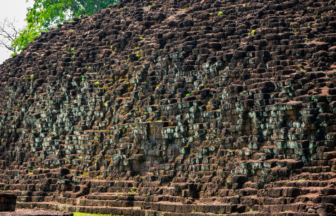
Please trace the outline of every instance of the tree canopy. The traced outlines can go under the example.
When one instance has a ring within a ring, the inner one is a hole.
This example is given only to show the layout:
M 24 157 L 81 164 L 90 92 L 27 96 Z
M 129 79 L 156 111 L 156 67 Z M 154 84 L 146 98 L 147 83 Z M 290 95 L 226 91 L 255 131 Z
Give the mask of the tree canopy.
M 33 0 L 34 4 L 32 8 L 28 8 L 28 12 L 26 16 L 27 25 L 25 29 L 21 30 L 19 37 L 16 38 L 12 44 L 16 49 L 18 51 L 20 51 L 27 46 L 30 41 L 33 41 L 34 37 L 38 36 L 41 32 L 46 31 L 60 23 L 70 20 L 81 15 L 91 15 L 95 12 L 107 7 L 109 5 L 114 4 L 119 0 Z
M 28 27 L 35 25 L 39 25 L 43 28 L 47 29 L 53 26 L 75 17 L 82 15 L 91 15 L 95 12 L 107 7 L 108 5 L 116 3 L 117 0 L 34 0 L 34 4 L 33 7 L 28 9 L 27 17 L 27 21 Z

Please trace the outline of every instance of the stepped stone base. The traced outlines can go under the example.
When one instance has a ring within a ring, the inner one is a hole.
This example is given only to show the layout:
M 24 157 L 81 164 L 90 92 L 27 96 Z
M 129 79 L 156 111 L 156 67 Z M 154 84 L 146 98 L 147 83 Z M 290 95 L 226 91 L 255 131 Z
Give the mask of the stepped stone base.
M 73 216 L 73 213 L 68 213 L 55 211 L 51 210 L 35 209 L 17 209 L 13 212 L 2 212 L 1 211 L 0 216 Z
M 147 216 L 189 216 L 228 215 L 261 216 L 336 216 L 336 214 L 326 212 L 331 206 L 327 204 L 317 205 L 296 204 L 288 205 L 256 205 L 248 211 L 244 212 L 244 206 L 231 204 L 217 204 L 219 203 L 207 204 L 183 205 L 178 203 L 172 204 L 166 202 L 156 203 L 143 203 L 147 206 L 117 207 L 95 206 L 78 206 L 56 203 L 34 203 L 18 203 L 18 207 L 23 208 L 33 208 L 46 209 L 69 212 L 80 212 L 94 214 L 122 215 Z M 310 210 L 306 212 L 298 212 L 298 209 L 302 211 L 306 208 L 310 208 Z M 64 213 L 63 216 L 70 216 L 70 213 Z M 206 212 L 212 212 L 210 213 L 204 213 Z M 150 206 L 146 205 L 150 204 Z

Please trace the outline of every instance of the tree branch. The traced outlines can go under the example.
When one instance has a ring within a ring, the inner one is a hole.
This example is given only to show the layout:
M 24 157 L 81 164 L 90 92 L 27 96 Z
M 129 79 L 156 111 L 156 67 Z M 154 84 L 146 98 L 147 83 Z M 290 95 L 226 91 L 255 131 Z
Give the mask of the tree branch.
M 7 18 L 2 22 L 0 24 L 0 37 L 4 38 L 1 40 L 0 41 L 0 46 L 4 47 L 9 50 L 14 52 L 16 51 L 16 47 L 12 47 L 12 46 L 7 44 L 12 44 L 19 34 L 19 28 L 18 30 L 15 26 L 16 21 L 17 22 L 15 19 L 12 21 Z
M 16 50 L 16 48 L 13 48 L 5 43 L 4 41 L 0 40 L 0 46 L 2 46 L 6 48 L 11 51 L 15 52 Z

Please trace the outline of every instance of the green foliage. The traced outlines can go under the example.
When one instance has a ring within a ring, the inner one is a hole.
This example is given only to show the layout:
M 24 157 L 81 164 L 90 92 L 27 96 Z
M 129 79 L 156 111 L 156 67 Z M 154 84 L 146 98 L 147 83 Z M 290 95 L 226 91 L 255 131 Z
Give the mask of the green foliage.
M 133 193 L 133 194 L 137 193 L 137 188 L 133 188 L 130 190 L 131 191 L 127 193 Z
M 86 80 L 85 77 L 84 79 L 82 75 L 80 75 L 80 80 L 81 82 Z
M 189 93 L 185 95 L 189 97 L 190 95 L 191 97 L 191 93 Z
M 107 6 L 112 4 L 116 4 L 118 0 L 55 0 L 30 0 L 35 2 L 32 7 L 28 8 L 28 12 L 26 15 L 27 27 L 20 32 L 19 37 L 15 39 L 11 46 L 17 48 L 17 51 L 20 51 L 27 46 L 29 42 L 33 41 L 35 37 L 39 36 L 43 32 L 47 32 L 50 28 L 62 23 L 65 21 L 69 21 L 76 17 L 83 15 L 91 15 L 101 9 L 107 8 Z
M 255 35 L 256 31 L 257 30 L 252 30 L 252 32 L 251 32 L 253 36 Z
M 224 15 L 223 14 L 223 12 L 221 11 L 217 14 L 220 16 Z
M 20 32 L 19 36 L 15 39 L 11 45 L 12 47 L 16 47 L 17 49 L 17 51 L 21 51 L 23 48 L 27 47 L 29 42 L 33 41 L 35 37 L 39 36 L 41 32 L 47 31 L 35 26 L 30 26 L 32 27 L 27 27 L 20 31 Z
M 28 170 L 28 174 L 33 174 L 34 168 L 33 166 L 32 169 Z
M 108 5 L 117 3 L 117 0 L 75 0 L 77 1 L 71 0 L 34 0 L 34 4 L 33 7 L 28 9 L 27 18 L 27 23 L 30 25 L 34 25 L 38 24 L 43 28 L 49 28 L 65 21 L 71 21 L 74 17 L 78 17 L 81 15 L 91 15 L 95 12 L 101 9 L 107 8 Z
M 12 59 L 16 54 L 17 56 L 17 52 L 15 52 L 11 54 Z
M 71 48 L 72 53 L 75 49 L 73 48 Z
M 135 52 L 138 54 L 136 56 L 138 59 L 141 58 L 141 56 L 140 51 Z
M 99 84 L 99 83 L 98 81 L 94 83 L 97 88 Z

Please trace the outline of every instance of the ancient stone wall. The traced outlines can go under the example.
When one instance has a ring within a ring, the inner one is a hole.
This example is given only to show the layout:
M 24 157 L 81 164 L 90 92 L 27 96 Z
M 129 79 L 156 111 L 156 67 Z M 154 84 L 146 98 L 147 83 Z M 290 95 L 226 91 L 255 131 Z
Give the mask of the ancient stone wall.
M 0 66 L 0 132 L 0 162 L 2 187 L 18 196 L 18 207 L 36 207 L 67 211 L 80 211 L 132 215 L 179 215 L 211 213 L 222 214 L 243 213 L 249 215 L 333 215 L 336 199 L 336 152 L 335 148 L 336 68 L 336 9 L 334 0 L 183 0 L 130 1 L 126 0 L 88 17 L 76 18 L 41 35 L 21 53 Z

